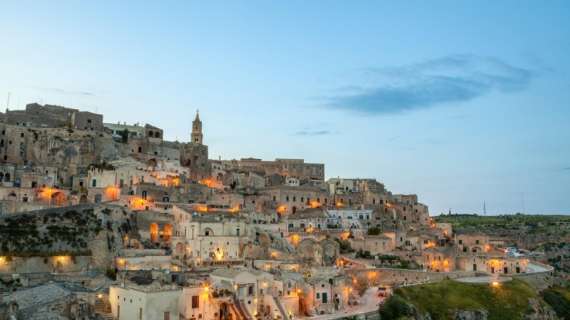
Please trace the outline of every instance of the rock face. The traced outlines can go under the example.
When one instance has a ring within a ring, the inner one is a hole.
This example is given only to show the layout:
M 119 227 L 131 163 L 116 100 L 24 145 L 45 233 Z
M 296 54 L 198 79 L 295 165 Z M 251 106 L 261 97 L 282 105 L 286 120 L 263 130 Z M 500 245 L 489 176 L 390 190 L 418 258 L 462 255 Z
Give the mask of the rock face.
M 556 314 L 556 313 L 549 305 L 541 303 L 536 299 L 529 299 L 529 306 L 530 312 L 526 315 L 525 315 L 524 319 L 533 320 L 554 320 L 559 319 Z
M 488 311 L 483 309 L 481 310 L 460 310 L 456 311 L 454 318 L 456 320 L 484 320 L 488 319 Z

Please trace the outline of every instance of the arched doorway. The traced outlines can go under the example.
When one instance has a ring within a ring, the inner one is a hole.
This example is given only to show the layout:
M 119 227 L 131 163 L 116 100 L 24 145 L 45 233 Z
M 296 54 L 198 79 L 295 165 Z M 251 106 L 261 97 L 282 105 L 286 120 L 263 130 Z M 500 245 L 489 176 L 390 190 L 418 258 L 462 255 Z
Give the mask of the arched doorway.
M 158 234 L 159 228 L 157 223 L 151 223 L 150 226 L 149 230 L 150 232 L 150 238 L 152 242 L 158 242 Z
M 163 241 L 170 241 L 170 240 L 172 236 L 172 226 L 171 224 L 168 224 L 164 225 L 162 234 L 163 236 Z
M 66 197 L 64 193 L 62 192 L 55 192 L 52 196 L 52 204 L 59 206 L 60 206 L 64 205 L 66 201 Z
M 177 256 L 183 256 L 185 252 L 185 246 L 182 242 L 178 242 L 175 247 L 175 252 Z

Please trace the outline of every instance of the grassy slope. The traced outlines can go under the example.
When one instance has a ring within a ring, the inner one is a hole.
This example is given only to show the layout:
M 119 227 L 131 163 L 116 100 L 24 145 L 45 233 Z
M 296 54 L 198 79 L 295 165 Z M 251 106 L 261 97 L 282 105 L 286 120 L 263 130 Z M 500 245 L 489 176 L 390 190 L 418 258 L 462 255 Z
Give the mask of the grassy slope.
M 447 280 L 437 283 L 403 288 L 396 290 L 396 294 L 401 295 L 404 299 L 413 304 L 423 313 L 428 312 L 432 317 L 432 319 L 452 319 L 455 310 L 473 310 L 484 309 L 489 312 L 489 320 L 520 319 L 527 312 L 529 304 L 527 299 L 537 297 L 535 290 L 522 281 L 514 280 L 510 282 L 504 283 L 499 287 L 495 288 L 488 285 L 468 284 Z
M 550 288 L 542 292 L 541 294 L 544 300 L 553 307 L 557 314 L 561 319 L 570 319 L 570 289 L 566 288 L 558 287 Z

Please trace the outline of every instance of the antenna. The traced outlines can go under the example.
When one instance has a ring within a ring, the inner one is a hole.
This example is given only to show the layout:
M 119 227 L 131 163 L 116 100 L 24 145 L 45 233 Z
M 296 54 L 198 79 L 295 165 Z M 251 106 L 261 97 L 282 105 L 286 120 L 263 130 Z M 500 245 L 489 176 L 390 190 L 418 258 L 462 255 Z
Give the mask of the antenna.
M 483 206 L 483 215 L 486 216 L 487 214 L 486 207 L 486 203 L 484 199 Z
M 522 191 L 521 196 L 522 212 L 520 213 L 526 213 L 525 202 L 525 193 L 523 192 Z
M 11 92 L 8 92 L 7 97 L 6 105 L 6 109 L 8 109 L 10 104 L 10 102 Z

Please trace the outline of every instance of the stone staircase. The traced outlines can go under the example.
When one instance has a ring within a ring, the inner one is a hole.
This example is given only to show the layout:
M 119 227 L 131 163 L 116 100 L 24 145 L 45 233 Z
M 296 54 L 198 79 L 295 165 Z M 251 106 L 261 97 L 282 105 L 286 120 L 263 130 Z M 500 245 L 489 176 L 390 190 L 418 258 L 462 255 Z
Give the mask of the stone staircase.
M 95 312 L 99 317 L 100 319 L 109 320 L 113 320 L 113 317 L 110 304 L 102 299 L 96 299 L 94 307 Z

